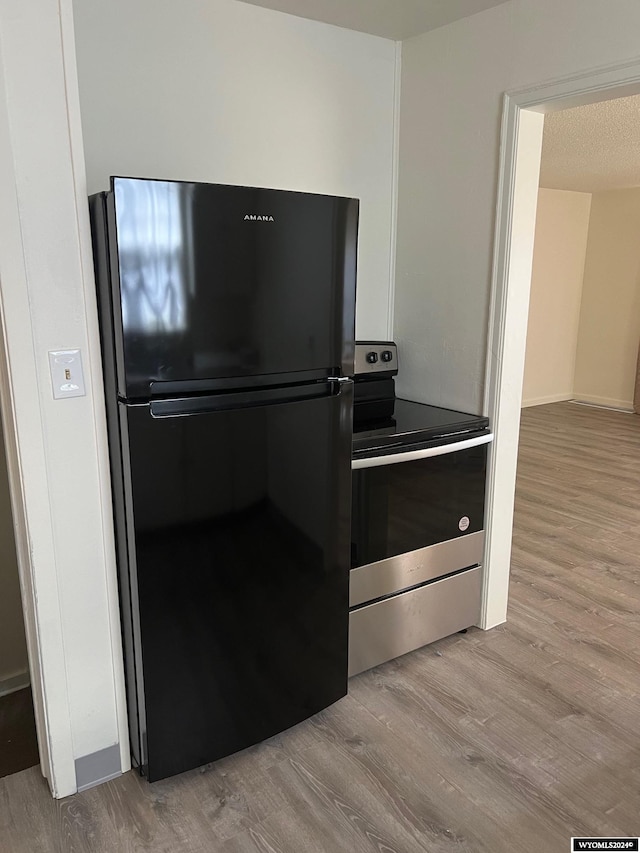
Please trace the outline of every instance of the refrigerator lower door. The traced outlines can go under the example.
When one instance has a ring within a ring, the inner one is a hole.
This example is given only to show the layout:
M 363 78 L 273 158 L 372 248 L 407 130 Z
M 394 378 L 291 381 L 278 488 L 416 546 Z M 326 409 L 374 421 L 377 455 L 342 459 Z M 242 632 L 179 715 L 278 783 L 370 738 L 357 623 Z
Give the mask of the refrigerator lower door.
M 123 623 L 131 635 L 127 665 L 137 687 L 129 696 L 141 769 L 152 781 L 207 763 L 281 732 L 341 698 L 347 692 L 351 407 L 351 383 L 346 383 L 337 395 L 220 409 L 180 416 L 153 413 L 150 405 L 120 405 L 123 457 L 126 531 L 128 560 L 122 581 L 128 585 L 130 610 Z

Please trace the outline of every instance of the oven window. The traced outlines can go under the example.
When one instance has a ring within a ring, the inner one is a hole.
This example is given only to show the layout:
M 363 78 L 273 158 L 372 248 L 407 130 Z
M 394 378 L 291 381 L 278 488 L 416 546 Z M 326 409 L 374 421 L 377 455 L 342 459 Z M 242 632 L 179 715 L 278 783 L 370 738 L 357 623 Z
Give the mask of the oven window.
M 352 536 L 351 563 L 354 568 L 481 530 L 484 524 L 484 501 L 487 446 L 482 445 L 441 456 L 353 471 Z

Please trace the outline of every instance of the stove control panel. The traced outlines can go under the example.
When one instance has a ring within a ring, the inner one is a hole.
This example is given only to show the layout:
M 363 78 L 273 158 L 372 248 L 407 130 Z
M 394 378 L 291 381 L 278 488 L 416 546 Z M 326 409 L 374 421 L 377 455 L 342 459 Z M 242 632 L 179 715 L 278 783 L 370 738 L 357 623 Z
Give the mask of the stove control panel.
M 397 356 L 397 348 L 394 342 L 385 341 L 357 341 L 355 348 L 355 375 L 384 373 L 395 375 L 398 369 Z

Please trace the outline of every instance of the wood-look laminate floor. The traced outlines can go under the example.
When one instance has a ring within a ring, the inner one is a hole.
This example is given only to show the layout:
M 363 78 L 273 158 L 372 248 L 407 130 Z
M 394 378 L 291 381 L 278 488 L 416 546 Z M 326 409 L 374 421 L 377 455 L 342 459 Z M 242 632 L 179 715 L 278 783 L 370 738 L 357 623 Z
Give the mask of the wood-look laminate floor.
M 640 825 L 640 417 L 564 403 L 524 410 L 518 482 L 509 623 L 488 632 L 475 630 L 445 640 L 352 679 L 348 697 L 306 723 L 259 746 L 198 771 L 149 786 L 132 772 L 110 783 L 58 802 L 52 800 L 36 767 L 0 781 L 0 850 L 15 853 L 136 851 L 208 853 L 412 853 L 416 851 L 470 853 L 565 853 L 571 835 L 638 835 Z

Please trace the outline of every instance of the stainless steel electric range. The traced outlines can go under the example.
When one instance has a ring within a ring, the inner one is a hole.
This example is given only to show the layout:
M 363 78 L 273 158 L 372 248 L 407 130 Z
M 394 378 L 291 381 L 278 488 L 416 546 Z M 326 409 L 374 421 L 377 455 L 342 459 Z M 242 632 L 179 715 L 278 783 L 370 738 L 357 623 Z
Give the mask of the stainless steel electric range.
M 396 346 L 390 342 L 363 342 L 356 344 L 356 371 L 354 391 L 354 427 L 352 453 L 352 516 L 350 598 L 349 674 L 353 675 L 475 624 L 480 616 L 481 568 L 484 540 L 484 510 L 487 450 L 492 437 L 488 418 L 395 398 L 394 378 L 398 367 Z

